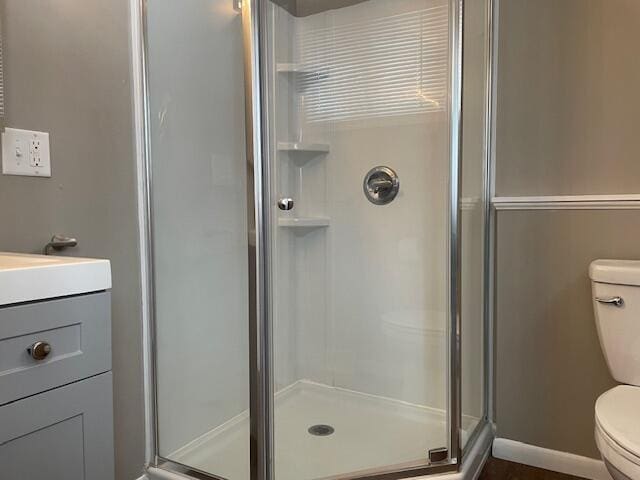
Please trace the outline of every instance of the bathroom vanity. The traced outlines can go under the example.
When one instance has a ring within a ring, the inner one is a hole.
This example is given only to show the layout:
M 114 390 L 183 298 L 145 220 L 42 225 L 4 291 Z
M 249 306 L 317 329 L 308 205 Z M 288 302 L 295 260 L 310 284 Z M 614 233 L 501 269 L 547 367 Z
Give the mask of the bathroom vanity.
M 110 295 L 111 277 L 109 260 L 101 260 L 0 253 L 0 480 L 33 480 L 45 477 L 51 480 L 114 480 Z

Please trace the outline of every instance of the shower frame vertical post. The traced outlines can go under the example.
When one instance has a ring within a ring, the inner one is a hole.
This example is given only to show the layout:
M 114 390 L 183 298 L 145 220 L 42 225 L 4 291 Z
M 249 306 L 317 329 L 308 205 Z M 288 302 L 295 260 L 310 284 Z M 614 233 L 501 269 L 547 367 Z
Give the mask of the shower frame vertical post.
M 450 145 L 449 150 L 450 172 L 450 190 L 449 209 L 450 213 L 449 254 L 449 343 L 448 382 L 449 461 L 460 465 L 462 451 L 460 438 L 461 418 L 461 253 L 460 192 L 461 192 L 462 132 L 463 38 L 464 0 L 450 0 L 450 47 L 450 98 L 449 123 Z
M 273 459 L 273 421 L 272 324 L 270 317 L 272 283 L 270 275 L 271 203 L 271 187 L 268 153 L 268 118 L 266 108 L 266 80 L 262 63 L 264 57 L 262 49 L 266 43 L 266 35 L 262 28 L 266 8 L 264 0 L 242 0 L 242 17 L 245 63 L 245 94 L 247 153 L 247 159 L 253 167 L 253 184 L 248 183 L 248 198 L 253 200 L 253 206 L 249 200 L 249 222 L 255 225 L 255 263 L 249 266 L 250 285 L 254 288 L 250 295 L 255 300 L 249 309 L 250 382 L 250 480 L 270 480 L 274 478 Z

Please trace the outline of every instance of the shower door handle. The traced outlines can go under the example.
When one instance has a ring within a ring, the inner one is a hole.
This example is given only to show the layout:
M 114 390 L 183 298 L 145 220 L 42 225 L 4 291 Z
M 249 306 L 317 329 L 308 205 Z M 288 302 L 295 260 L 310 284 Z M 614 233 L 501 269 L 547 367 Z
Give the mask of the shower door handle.
M 277 204 L 279 209 L 283 211 L 289 211 L 293 209 L 294 205 L 294 200 L 290 198 L 282 198 L 278 200 Z

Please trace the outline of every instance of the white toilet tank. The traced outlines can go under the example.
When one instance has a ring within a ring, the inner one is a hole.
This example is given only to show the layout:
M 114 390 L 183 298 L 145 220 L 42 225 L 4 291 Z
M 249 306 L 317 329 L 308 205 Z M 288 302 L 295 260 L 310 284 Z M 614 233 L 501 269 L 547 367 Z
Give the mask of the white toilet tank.
M 640 386 L 640 261 L 616 260 L 596 260 L 590 264 L 589 272 L 592 283 L 593 304 L 598 332 L 602 349 L 609 368 L 614 378 L 619 382 L 631 385 Z

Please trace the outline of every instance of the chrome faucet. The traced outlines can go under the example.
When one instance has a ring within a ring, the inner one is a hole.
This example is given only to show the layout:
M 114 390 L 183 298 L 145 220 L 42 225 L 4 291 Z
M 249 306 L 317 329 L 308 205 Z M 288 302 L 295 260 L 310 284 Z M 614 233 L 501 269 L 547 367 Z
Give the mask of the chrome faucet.
M 58 251 L 71 247 L 75 247 L 78 243 L 76 238 L 55 234 L 57 235 L 53 235 L 49 243 L 47 243 L 43 249 L 43 254 L 48 256 L 51 249 Z

